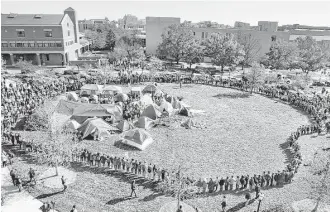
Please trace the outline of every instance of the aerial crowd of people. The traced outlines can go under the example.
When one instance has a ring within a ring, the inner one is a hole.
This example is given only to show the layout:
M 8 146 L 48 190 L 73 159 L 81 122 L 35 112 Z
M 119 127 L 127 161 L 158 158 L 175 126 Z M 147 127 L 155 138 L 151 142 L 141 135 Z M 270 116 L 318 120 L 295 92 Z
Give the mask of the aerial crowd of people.
M 301 126 L 289 136 L 288 141 L 292 159 L 283 170 L 276 172 L 265 171 L 259 174 L 249 175 L 226 176 L 207 179 L 194 179 L 188 176 L 180 177 L 180 172 L 167 169 L 161 166 L 120 156 L 116 156 L 106 153 L 96 153 L 90 150 L 84 149 L 74 155 L 75 161 L 84 163 L 91 166 L 104 167 L 121 172 L 128 172 L 152 181 L 163 182 L 167 184 L 173 184 L 180 181 L 183 186 L 187 186 L 192 185 L 199 189 L 195 190 L 195 194 L 204 194 L 208 193 L 247 190 L 256 192 L 256 198 L 258 198 L 261 189 L 266 187 L 281 186 L 287 183 L 290 183 L 302 162 L 302 158 L 299 145 L 297 141 L 300 136 L 310 134 L 316 133 L 320 134 L 325 127 L 326 133 L 330 133 L 329 117 L 330 111 L 330 95 L 325 96 L 315 95 L 311 97 L 297 93 L 289 93 L 286 89 L 282 90 L 275 87 L 261 87 L 255 92 L 271 97 L 276 97 L 280 99 L 285 95 L 288 103 L 303 110 L 311 116 L 314 120 L 314 124 Z M 17 132 L 13 131 L 13 128 L 21 116 L 29 117 L 39 105 L 42 105 L 45 99 L 57 96 L 71 90 L 74 91 L 79 89 L 85 83 L 97 83 L 96 79 L 90 78 L 83 82 L 78 79 L 62 80 L 57 80 L 47 83 L 41 83 L 32 80 L 22 83 L 11 84 L 7 86 L 2 78 L 1 90 L 2 106 L 2 136 L 4 140 L 10 142 L 14 145 L 18 145 L 23 149 L 29 148 L 33 149 L 33 144 L 29 141 L 24 141 Z M 123 115 L 124 119 L 131 121 L 136 118 L 141 114 L 141 107 L 137 104 L 132 102 L 140 97 L 130 95 L 128 100 L 123 103 Z M 135 76 L 132 79 L 125 75 L 120 78 L 119 82 L 139 83 L 143 81 L 149 81 L 151 78 Z M 182 78 L 171 76 L 155 77 L 156 81 L 182 83 Z M 2 151 L 2 166 L 6 166 L 14 156 L 12 152 L 8 152 Z M 14 184 L 21 191 L 21 181 L 20 176 L 15 175 L 15 170 L 12 170 L 11 175 Z M 35 182 L 35 174 L 32 169 L 28 174 L 31 181 Z M 241 84 L 229 83 L 230 87 L 235 87 L 241 89 Z M 109 80 L 108 83 L 114 82 L 119 80 L 113 79 L 113 81 Z

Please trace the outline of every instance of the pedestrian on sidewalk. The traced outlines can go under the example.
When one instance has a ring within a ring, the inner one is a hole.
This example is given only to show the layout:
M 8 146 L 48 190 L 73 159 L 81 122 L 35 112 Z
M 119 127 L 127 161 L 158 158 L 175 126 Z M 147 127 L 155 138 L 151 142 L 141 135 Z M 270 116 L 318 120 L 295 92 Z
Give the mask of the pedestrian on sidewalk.
M 2 163 L 2 167 L 6 167 L 7 165 L 7 156 L 3 154 L 5 153 L 3 152 L 2 151 L 1 159 Z
M 135 193 L 136 187 L 135 180 L 133 180 L 131 184 L 131 193 L 130 197 L 132 197 L 133 193 L 135 194 L 135 197 L 137 197 L 136 192 Z
M 61 179 L 63 187 L 63 192 L 65 192 L 67 188 L 66 181 L 66 179 L 64 177 L 63 175 Z

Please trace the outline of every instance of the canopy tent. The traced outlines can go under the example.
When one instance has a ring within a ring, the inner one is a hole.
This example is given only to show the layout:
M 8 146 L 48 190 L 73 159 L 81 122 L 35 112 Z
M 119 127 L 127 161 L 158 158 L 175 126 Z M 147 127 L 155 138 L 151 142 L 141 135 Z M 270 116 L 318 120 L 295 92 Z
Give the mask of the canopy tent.
M 82 85 L 80 95 L 84 95 L 99 94 L 102 92 L 102 85 L 92 84 L 87 84 L 83 86 Z
M 122 88 L 117 86 L 111 85 L 107 85 L 103 87 L 102 92 L 103 93 L 122 93 Z
M 138 119 L 139 120 L 135 122 L 135 126 L 138 128 L 149 129 L 153 127 L 154 125 L 154 124 L 153 120 L 147 117 L 143 116 L 142 116 Z
M 132 129 L 126 133 L 124 137 L 121 141 L 124 144 L 135 147 L 140 150 L 143 150 L 153 142 L 153 140 L 149 133 L 142 129 Z
M 82 125 L 75 120 L 70 120 L 65 123 L 65 127 L 67 127 L 68 129 L 75 130 L 76 130 Z
M 173 108 L 171 104 L 172 103 L 166 102 L 168 101 L 163 100 L 160 107 L 160 111 L 163 112 L 165 111 L 169 113 L 170 115 L 173 111 Z
M 81 103 L 89 103 L 89 99 L 86 97 L 82 97 L 81 99 Z
M 154 105 L 150 104 L 152 105 L 150 105 L 146 108 L 144 110 L 141 115 L 141 116 L 145 116 L 153 120 L 155 120 L 159 117 L 161 116 L 160 110 L 159 112 L 158 109 L 156 109 Z
M 58 103 L 58 104 L 55 109 L 55 113 L 56 112 L 68 115 L 81 116 L 97 117 L 110 116 L 114 116 L 116 120 L 121 120 L 122 118 L 122 110 L 119 105 L 101 104 L 91 104 L 85 103 L 73 102 L 62 100 Z
M 156 86 L 152 84 L 148 85 L 141 91 L 144 93 L 154 93 L 158 90 L 157 86 Z
M 179 114 L 185 116 L 191 116 L 191 114 L 188 108 L 184 107 L 183 107 L 179 110 Z
M 128 96 L 127 95 L 123 93 L 120 93 L 115 96 L 115 101 L 122 102 L 126 102 L 128 100 Z
M 79 99 L 78 95 L 74 92 L 68 92 L 67 95 L 67 99 L 70 101 L 78 101 Z
M 110 135 L 108 131 L 111 128 L 110 125 L 101 118 L 89 118 L 77 129 L 82 132 L 83 136 L 81 137 L 84 138 L 93 133 L 97 130 L 100 136 L 101 135 Z
M 140 100 L 141 104 L 142 105 L 146 106 L 147 105 L 153 104 L 153 101 L 150 95 L 148 94 L 146 94 L 142 96 Z
M 5 85 L 8 89 L 10 86 L 11 84 L 12 86 L 12 87 L 16 88 L 16 82 L 12 80 L 6 79 L 5 80 Z
M 195 126 L 195 124 L 192 119 L 188 118 L 190 119 L 188 119 L 181 124 L 181 126 L 185 127 L 186 129 L 190 129 Z
M 123 132 L 126 131 L 133 129 L 134 129 L 134 126 L 126 120 L 123 120 L 119 122 L 116 126 L 119 130 Z

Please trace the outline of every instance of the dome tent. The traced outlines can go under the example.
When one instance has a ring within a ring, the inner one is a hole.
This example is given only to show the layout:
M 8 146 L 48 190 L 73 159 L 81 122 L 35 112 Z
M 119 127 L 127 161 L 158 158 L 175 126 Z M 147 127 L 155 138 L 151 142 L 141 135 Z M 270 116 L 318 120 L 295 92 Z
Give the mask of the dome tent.
M 126 120 L 123 120 L 119 122 L 116 126 L 120 131 L 124 132 L 129 130 L 134 129 L 134 126 Z
M 160 107 L 160 111 L 163 112 L 165 111 L 169 113 L 170 115 L 173 111 L 173 108 L 171 104 L 171 103 L 168 102 L 164 100 L 164 102 L 163 100 Z
M 75 120 L 72 119 L 70 120 L 69 121 L 65 123 L 65 127 L 66 127 L 71 130 L 76 130 L 82 125 L 80 124 Z
M 188 108 L 184 107 L 181 107 L 180 111 L 179 109 L 179 114 L 185 116 L 191 116 L 191 113 Z
M 138 128 L 149 129 L 153 127 L 154 125 L 154 124 L 153 120 L 147 117 L 143 116 L 142 116 L 138 119 L 139 120 L 135 122 L 135 126 Z
M 153 120 L 155 120 L 159 117 L 161 116 L 161 112 L 156 109 L 154 105 L 150 105 L 146 108 L 145 108 L 141 115 L 141 116 L 145 116 Z
M 98 131 L 100 135 L 102 134 L 109 135 L 108 129 L 109 131 L 110 129 L 110 125 L 107 123 L 101 118 L 89 118 L 77 129 L 83 133 L 82 139 L 83 138 L 84 138 L 98 130 Z
M 133 129 L 127 132 L 126 133 L 124 137 L 121 141 L 124 144 L 138 148 L 139 150 L 143 150 L 153 142 L 153 140 L 149 133 L 142 129 Z

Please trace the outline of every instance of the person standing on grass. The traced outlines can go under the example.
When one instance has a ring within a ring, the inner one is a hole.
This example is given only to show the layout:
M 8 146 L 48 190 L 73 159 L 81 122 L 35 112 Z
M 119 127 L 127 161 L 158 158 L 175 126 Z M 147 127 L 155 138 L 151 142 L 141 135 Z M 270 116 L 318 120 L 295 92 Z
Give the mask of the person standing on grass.
M 18 187 L 20 193 L 22 189 L 22 182 L 20 177 L 18 175 L 16 178 L 16 184 Z
M 229 185 L 229 178 L 228 176 L 225 180 L 225 191 L 228 191 Z
M 74 204 L 70 212 L 78 212 L 75 205 Z
M 151 178 L 152 167 L 151 162 L 148 167 L 148 173 L 147 177 L 148 179 Z
M 135 197 L 137 197 L 136 192 L 135 193 L 136 187 L 135 180 L 133 180 L 131 184 L 131 193 L 130 197 L 132 197 L 133 193 L 135 194 Z
M 226 196 L 223 196 L 223 199 L 221 204 L 222 208 L 222 211 L 225 212 L 226 210 L 227 203 Z
M 143 177 L 146 178 L 147 168 L 147 164 L 145 160 L 144 163 L 142 165 L 142 169 Z
M 34 182 L 35 186 L 36 185 L 35 172 L 31 167 L 29 171 L 30 172 L 28 172 L 30 180 L 30 182 Z
M 67 188 L 66 181 L 66 179 L 64 177 L 63 175 L 61 179 L 63 187 L 63 192 L 65 192 Z
M 219 182 L 220 190 L 221 193 L 224 189 L 225 180 L 224 180 L 222 176 Z
M 16 186 L 16 176 L 15 171 L 13 168 L 10 172 L 10 175 L 12 179 L 13 185 Z
M 183 212 L 182 207 L 182 205 L 180 205 L 176 212 Z
M 240 178 L 241 177 L 237 176 L 236 181 L 236 190 L 237 192 L 240 188 L 241 183 L 240 182 Z

